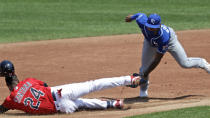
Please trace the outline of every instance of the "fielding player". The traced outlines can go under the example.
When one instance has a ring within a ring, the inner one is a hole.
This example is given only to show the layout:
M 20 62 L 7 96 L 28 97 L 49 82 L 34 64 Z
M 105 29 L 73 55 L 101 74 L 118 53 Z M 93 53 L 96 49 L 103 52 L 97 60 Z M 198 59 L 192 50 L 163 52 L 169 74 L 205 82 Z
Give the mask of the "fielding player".
M 181 67 L 186 68 L 199 68 L 203 69 L 210 74 L 210 65 L 205 59 L 197 57 L 187 57 L 187 54 L 186 54 L 184 49 L 178 40 L 175 32 L 172 28 L 165 25 L 161 24 L 161 17 L 157 14 L 150 14 L 147 18 L 147 15 L 143 13 L 137 13 L 135 14 L 126 16 L 125 21 L 127 22 L 131 22 L 135 20 L 139 27 L 145 39 L 143 44 L 142 53 L 142 65 L 141 65 L 139 74 L 141 75 L 141 78 L 148 82 L 144 83 L 146 84 L 141 84 L 140 89 L 140 97 L 148 97 L 148 93 L 149 79 L 149 75 L 157 66 L 166 52 L 169 52 L 179 64 Z

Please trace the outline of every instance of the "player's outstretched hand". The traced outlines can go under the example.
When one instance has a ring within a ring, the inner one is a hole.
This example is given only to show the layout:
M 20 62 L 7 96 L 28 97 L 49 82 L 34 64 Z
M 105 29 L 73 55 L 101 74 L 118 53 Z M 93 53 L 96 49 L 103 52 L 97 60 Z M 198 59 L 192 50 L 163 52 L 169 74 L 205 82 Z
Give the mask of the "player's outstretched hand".
M 127 17 L 126 15 L 125 22 L 131 22 L 132 21 L 131 16 L 133 15 L 128 15 Z

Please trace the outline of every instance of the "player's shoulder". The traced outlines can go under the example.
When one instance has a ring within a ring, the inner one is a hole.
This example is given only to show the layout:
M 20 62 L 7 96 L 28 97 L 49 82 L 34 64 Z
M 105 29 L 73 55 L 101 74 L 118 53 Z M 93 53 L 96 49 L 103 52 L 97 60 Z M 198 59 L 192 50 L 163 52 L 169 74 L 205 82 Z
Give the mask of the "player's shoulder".
M 161 24 L 161 29 L 165 31 L 169 30 L 168 26 L 167 26 L 163 24 Z
M 168 35 L 170 34 L 170 30 L 169 29 L 166 25 L 161 25 L 161 31 L 163 35 L 163 36 Z
M 169 43 L 168 42 L 170 38 L 170 32 L 169 28 L 165 25 L 161 25 L 161 36 L 162 40 L 161 40 L 163 44 L 165 43 Z

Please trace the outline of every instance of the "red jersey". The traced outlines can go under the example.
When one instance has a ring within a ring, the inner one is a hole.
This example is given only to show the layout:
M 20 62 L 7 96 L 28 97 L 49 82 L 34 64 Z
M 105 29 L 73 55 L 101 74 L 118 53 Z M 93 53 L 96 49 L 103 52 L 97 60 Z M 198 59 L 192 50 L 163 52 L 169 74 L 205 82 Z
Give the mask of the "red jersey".
M 46 87 L 44 86 L 44 82 L 41 81 L 33 78 L 28 78 L 18 83 L 18 84 L 13 90 L 9 96 L 7 97 L 2 105 L 6 108 L 10 109 L 14 109 L 21 110 L 27 113 L 36 114 L 50 114 L 55 113 L 57 112 L 55 106 L 51 91 L 50 87 Z

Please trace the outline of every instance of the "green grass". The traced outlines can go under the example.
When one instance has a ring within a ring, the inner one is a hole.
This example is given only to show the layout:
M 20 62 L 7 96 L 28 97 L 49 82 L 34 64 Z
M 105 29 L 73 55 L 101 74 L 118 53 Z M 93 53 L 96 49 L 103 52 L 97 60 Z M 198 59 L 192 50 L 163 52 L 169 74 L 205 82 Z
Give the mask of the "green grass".
M 141 115 L 137 116 L 127 117 L 125 118 L 210 118 L 210 106 L 201 106 L 199 107 L 187 108 L 183 109 L 173 110 L 172 111 L 160 112 L 148 114 Z
M 124 22 L 125 15 L 141 12 L 148 14 L 153 13 L 157 13 L 161 15 L 163 23 L 172 27 L 177 30 L 193 29 L 210 28 L 210 9 L 210 4 L 209 0 L 202 0 L 202 2 L 199 0 L 0 0 L 0 43 L 7 42 L 32 41 L 30 40 L 48 40 L 62 38 L 82 37 L 93 36 L 106 35 L 123 34 L 136 33 L 140 32 L 135 22 L 129 24 Z

